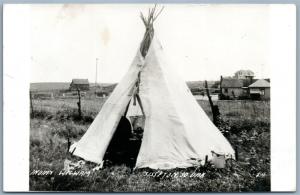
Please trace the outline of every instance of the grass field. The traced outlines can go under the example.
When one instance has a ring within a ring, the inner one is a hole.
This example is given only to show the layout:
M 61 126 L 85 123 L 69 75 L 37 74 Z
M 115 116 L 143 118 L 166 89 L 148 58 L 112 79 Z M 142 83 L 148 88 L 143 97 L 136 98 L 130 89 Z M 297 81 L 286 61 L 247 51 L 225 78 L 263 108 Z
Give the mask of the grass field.
M 228 192 L 251 191 L 270 191 L 270 103 L 262 101 L 219 101 L 215 102 L 219 106 L 222 122 L 220 128 L 226 136 L 238 153 L 238 160 L 229 162 L 227 168 L 219 170 L 209 165 L 205 167 L 191 168 L 183 170 L 174 170 L 166 172 L 157 176 L 153 170 L 142 169 L 131 172 L 131 169 L 125 166 L 110 166 L 96 172 L 92 172 L 87 176 L 60 175 L 64 167 L 64 159 L 75 160 L 79 160 L 67 153 L 67 138 L 69 133 L 72 140 L 78 140 L 85 132 L 99 111 L 105 99 L 90 100 L 86 99 L 82 99 L 83 120 L 77 120 L 77 99 L 57 99 L 53 100 L 33 100 L 34 114 L 31 119 L 30 126 L 30 173 L 40 170 L 45 171 L 49 170 L 54 172 L 47 175 L 41 175 L 34 174 L 30 175 L 30 190 L 35 191 L 74 191 L 131 192 L 135 191 L 144 192 L 208 192 L 213 191 Z M 210 117 L 212 117 L 208 101 L 199 101 L 200 105 Z M 87 171 L 89 166 L 95 166 L 89 162 L 86 167 Z M 201 173 L 201 177 L 196 174 Z

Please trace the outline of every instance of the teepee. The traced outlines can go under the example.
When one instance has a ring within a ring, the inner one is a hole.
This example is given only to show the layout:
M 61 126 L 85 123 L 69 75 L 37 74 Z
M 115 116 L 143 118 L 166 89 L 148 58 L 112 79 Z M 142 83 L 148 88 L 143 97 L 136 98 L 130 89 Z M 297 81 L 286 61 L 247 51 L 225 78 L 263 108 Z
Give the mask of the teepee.
M 155 8 L 150 10 L 147 18 L 141 15 L 142 20 L 146 27 L 146 31 L 140 47 L 128 71 L 116 87 L 101 109 L 95 119 L 82 138 L 76 143 L 71 146 L 70 151 L 75 155 L 92 162 L 101 163 L 110 142 L 121 118 L 131 105 L 131 101 L 136 101 L 140 106 L 145 119 L 143 138 L 137 158 L 135 168 L 140 168 L 147 167 L 155 169 L 161 169 L 184 168 L 194 166 L 194 159 L 205 161 L 206 155 L 210 161 L 213 157 L 213 152 L 234 158 L 234 151 L 230 144 L 217 128 L 198 104 L 184 81 L 179 77 L 169 64 L 164 54 L 163 48 L 154 33 L 153 23 L 161 11 L 155 15 Z

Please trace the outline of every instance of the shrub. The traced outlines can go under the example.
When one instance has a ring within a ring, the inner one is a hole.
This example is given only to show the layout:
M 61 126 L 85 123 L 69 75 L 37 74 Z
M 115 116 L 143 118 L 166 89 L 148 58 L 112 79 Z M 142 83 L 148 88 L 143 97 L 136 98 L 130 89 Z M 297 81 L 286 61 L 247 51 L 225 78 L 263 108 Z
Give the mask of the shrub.
M 53 117 L 52 113 L 46 110 L 34 110 L 33 113 L 30 114 L 31 119 L 32 118 L 47 119 L 51 119 Z

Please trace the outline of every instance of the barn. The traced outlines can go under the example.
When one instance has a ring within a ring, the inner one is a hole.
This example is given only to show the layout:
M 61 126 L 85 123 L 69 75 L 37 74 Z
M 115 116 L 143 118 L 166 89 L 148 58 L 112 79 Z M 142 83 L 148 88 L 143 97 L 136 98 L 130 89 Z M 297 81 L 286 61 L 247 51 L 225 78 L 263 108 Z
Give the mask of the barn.
M 70 85 L 69 90 L 76 90 L 78 89 L 82 91 L 86 91 L 90 89 L 90 87 L 88 79 L 72 79 L 72 81 Z

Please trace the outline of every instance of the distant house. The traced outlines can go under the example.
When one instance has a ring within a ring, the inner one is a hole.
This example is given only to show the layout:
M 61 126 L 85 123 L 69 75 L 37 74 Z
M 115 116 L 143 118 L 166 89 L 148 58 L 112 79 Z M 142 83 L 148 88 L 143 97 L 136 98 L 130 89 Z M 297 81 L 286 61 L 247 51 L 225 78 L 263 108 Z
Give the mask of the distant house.
M 270 84 L 267 80 L 261 79 L 260 79 L 253 83 L 254 84 L 249 85 L 250 95 L 252 99 L 266 99 L 264 100 L 270 99 Z
M 70 85 L 69 90 L 75 90 L 80 89 L 78 90 L 86 91 L 90 89 L 90 87 L 88 79 L 72 79 L 72 81 Z
M 225 97 L 232 98 L 236 98 L 243 95 L 247 93 L 247 89 L 246 91 L 243 89 L 244 85 L 244 81 L 241 79 L 235 79 L 229 78 L 227 79 L 222 79 L 221 83 L 220 84 L 220 93 Z
M 220 87 L 220 99 L 259 99 L 266 100 L 270 99 L 270 86 L 269 79 L 254 79 L 251 77 L 246 77 L 246 79 L 226 78 L 221 80 Z
M 254 72 L 250 70 L 240 70 L 235 72 L 233 77 L 222 77 L 221 75 L 220 84 L 220 89 L 219 98 L 222 99 L 269 99 L 270 97 L 270 86 L 269 84 L 270 80 L 268 79 L 254 79 Z
M 254 72 L 250 70 L 240 70 L 236 72 L 235 71 L 234 78 L 238 79 L 242 79 L 253 78 L 254 76 Z

